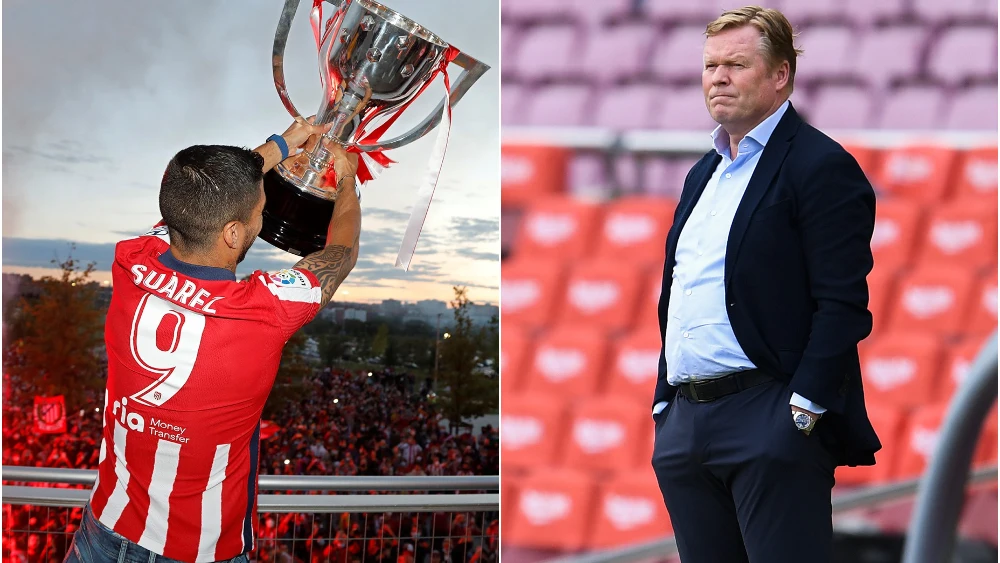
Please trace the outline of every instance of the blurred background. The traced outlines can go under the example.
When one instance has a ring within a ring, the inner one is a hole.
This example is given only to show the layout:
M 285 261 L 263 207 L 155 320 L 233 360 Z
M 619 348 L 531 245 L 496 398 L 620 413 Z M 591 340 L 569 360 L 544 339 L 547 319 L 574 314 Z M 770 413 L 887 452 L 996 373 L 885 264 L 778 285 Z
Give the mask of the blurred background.
M 699 84 L 705 24 L 740 3 L 680 0 L 504 0 L 502 7 L 502 425 L 504 558 L 507 563 L 522 563 L 626 548 L 670 537 L 671 527 L 649 464 L 654 443 L 650 410 L 660 345 L 656 317 L 666 235 L 687 170 L 710 146 L 712 128 Z M 878 193 L 870 306 L 876 320 L 873 334 L 862 343 L 862 367 L 869 413 L 884 445 L 873 468 L 838 468 L 835 497 L 880 490 L 922 476 L 937 440 L 945 409 L 997 319 L 997 5 L 995 0 L 778 0 L 763 5 L 782 10 L 799 33 L 796 87 L 790 100 L 805 119 L 842 143 L 857 159 Z M 879 500 L 874 494 L 858 508 L 835 511 L 838 561 L 898 561 L 903 535 L 912 513 L 913 494 Z M 979 440 L 973 465 L 993 469 L 986 483 L 969 487 L 960 527 L 962 561 L 997 560 L 997 422 L 995 405 Z M 590 561 L 630 561 L 612 555 Z

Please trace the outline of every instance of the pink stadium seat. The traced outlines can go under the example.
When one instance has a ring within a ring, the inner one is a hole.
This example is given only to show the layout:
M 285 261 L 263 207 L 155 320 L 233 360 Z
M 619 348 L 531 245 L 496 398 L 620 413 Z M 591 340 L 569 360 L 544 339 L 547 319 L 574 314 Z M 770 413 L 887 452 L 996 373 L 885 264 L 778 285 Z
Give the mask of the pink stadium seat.
M 597 101 L 595 109 L 587 124 L 610 128 L 616 130 L 650 128 L 650 117 L 654 109 L 657 99 L 663 96 L 661 89 L 656 86 L 639 84 L 615 88 L 603 89 L 601 98 Z
M 590 34 L 582 56 L 574 59 L 575 69 L 579 74 L 587 74 L 600 83 L 632 78 L 647 70 L 649 53 L 656 30 L 651 26 L 643 24 L 628 24 L 596 30 Z
M 780 9 L 796 29 L 805 24 L 826 21 L 837 18 L 842 15 L 842 2 L 838 0 L 784 0 Z
M 974 130 L 995 131 L 997 127 L 997 104 L 998 94 L 996 86 L 983 86 L 965 90 L 954 97 L 945 117 L 944 124 L 947 129 L 958 130 Z
M 967 20 L 975 18 L 984 18 L 989 17 L 989 4 L 997 5 L 994 0 L 911 0 L 914 11 L 919 18 L 929 22 L 947 21 L 953 19 L 960 19 Z
M 526 99 L 525 92 L 529 89 L 516 83 L 507 82 L 502 84 L 501 107 L 501 121 L 503 125 L 519 124 L 524 118 L 524 113 L 522 110 Z
M 927 36 L 927 29 L 921 26 L 907 25 L 874 30 L 866 34 L 861 41 L 856 65 L 861 76 L 872 86 L 884 86 L 895 78 L 904 78 L 916 76 L 919 72 L 920 55 Z M 879 4 L 868 0 L 864 1 L 868 4 Z
M 805 51 L 798 61 L 796 75 L 796 85 L 812 79 L 848 76 L 852 70 L 852 63 L 856 54 L 858 38 L 854 29 L 846 26 L 834 25 L 830 26 L 811 27 L 803 31 L 796 43 Z
M 520 110 L 524 115 L 518 119 L 519 123 L 542 126 L 574 126 L 583 123 L 591 96 L 590 87 L 579 85 L 557 85 L 536 89 L 529 96 L 525 96 Z
M 506 0 L 501 3 L 502 17 L 520 21 L 535 21 L 539 19 L 562 18 L 569 17 L 570 11 L 566 0 Z
M 996 24 L 994 20 L 991 27 L 954 27 L 943 33 L 933 45 L 928 60 L 928 70 L 931 75 L 940 80 L 950 83 L 957 83 L 970 78 L 985 78 L 997 73 L 996 53 L 997 49 L 997 33 Z M 945 2 L 944 6 L 952 3 Z
M 680 80 L 700 83 L 703 66 L 703 54 L 705 25 L 693 25 L 676 28 L 665 35 L 655 43 L 651 61 L 653 73 L 658 77 L 669 80 Z
M 944 94 L 940 88 L 933 86 L 913 86 L 893 90 L 884 98 L 883 105 L 878 114 L 877 126 L 884 129 L 917 129 L 928 130 L 936 128 L 944 109 Z
M 709 22 L 720 15 L 723 10 L 719 5 L 722 1 L 714 0 L 709 0 L 694 2 L 687 0 L 646 0 L 642 5 L 642 14 L 657 21 L 672 22 L 682 21 L 696 23 L 704 27 Z
M 704 94 L 700 86 L 692 86 L 679 88 L 667 91 L 659 99 L 660 104 L 654 111 L 654 115 L 651 121 L 658 127 L 663 129 L 704 131 L 707 135 L 718 125 L 712 120 L 705 103 Z M 710 144 L 706 143 L 706 149 L 710 148 Z
M 630 0 L 607 0 L 600 2 L 594 2 L 590 0 L 562 0 L 569 8 L 573 18 L 577 21 L 592 27 L 596 27 L 617 19 L 623 18 L 631 13 L 634 2 Z
M 841 4 L 841 11 L 857 24 L 864 26 L 870 26 L 876 23 L 896 21 L 905 16 L 907 0 L 847 0 Z
M 828 86 L 818 90 L 811 103 L 808 122 L 821 129 L 858 129 L 870 127 L 873 111 L 872 96 L 866 88 L 851 86 Z
M 515 53 L 510 57 L 513 67 L 510 71 L 525 80 L 535 80 L 567 77 L 570 73 L 572 61 L 578 57 L 582 45 L 579 31 L 575 26 L 568 24 L 539 26 L 523 33 Z

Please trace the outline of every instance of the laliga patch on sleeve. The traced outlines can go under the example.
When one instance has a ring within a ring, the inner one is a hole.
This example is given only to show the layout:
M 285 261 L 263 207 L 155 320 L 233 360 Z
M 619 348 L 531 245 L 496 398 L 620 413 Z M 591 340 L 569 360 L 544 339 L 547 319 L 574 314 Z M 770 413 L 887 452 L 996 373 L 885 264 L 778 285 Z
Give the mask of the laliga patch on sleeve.
M 144 234 L 143 236 L 149 236 L 168 237 L 168 227 L 165 225 L 159 225 L 154 227 Z
M 311 288 L 312 286 L 307 277 L 300 271 L 293 269 L 283 269 L 276 272 L 271 272 L 267 274 L 270 283 L 274 284 L 280 287 L 292 287 Z

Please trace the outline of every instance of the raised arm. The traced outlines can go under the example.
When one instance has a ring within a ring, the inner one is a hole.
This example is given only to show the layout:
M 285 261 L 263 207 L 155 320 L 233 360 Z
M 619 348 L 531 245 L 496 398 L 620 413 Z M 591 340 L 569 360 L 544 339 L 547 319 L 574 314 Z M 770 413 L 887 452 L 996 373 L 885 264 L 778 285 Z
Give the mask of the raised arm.
M 262 170 L 266 173 L 282 161 L 283 157 L 295 155 L 296 151 L 308 142 L 315 142 L 315 136 L 324 134 L 332 127 L 332 123 L 321 126 L 315 126 L 305 119 L 298 117 L 281 136 L 287 147 L 288 154 L 283 156 L 282 149 L 277 140 L 270 140 L 253 150 L 263 158 Z M 310 121 L 315 118 L 311 116 Z
M 355 185 L 355 177 L 358 164 L 358 154 L 348 153 L 340 146 L 333 144 L 331 148 L 334 155 L 334 167 L 338 179 L 337 190 L 338 194 L 328 231 L 326 246 L 321 250 L 307 256 L 296 264 L 295 268 L 307 270 L 313 273 L 318 279 L 322 287 L 322 295 L 321 308 L 328 304 L 336 291 L 355 265 L 357 260 L 361 223 L 361 211 Z

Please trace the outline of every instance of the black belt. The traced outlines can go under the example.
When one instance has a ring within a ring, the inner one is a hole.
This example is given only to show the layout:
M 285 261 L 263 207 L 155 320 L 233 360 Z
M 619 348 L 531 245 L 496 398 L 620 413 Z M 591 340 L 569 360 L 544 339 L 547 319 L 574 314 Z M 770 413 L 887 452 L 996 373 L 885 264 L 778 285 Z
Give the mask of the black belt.
M 746 389 L 776 380 L 774 377 L 758 369 L 752 369 L 709 380 L 679 384 L 679 392 L 685 397 L 696 402 L 710 402 L 727 395 L 734 394 Z

